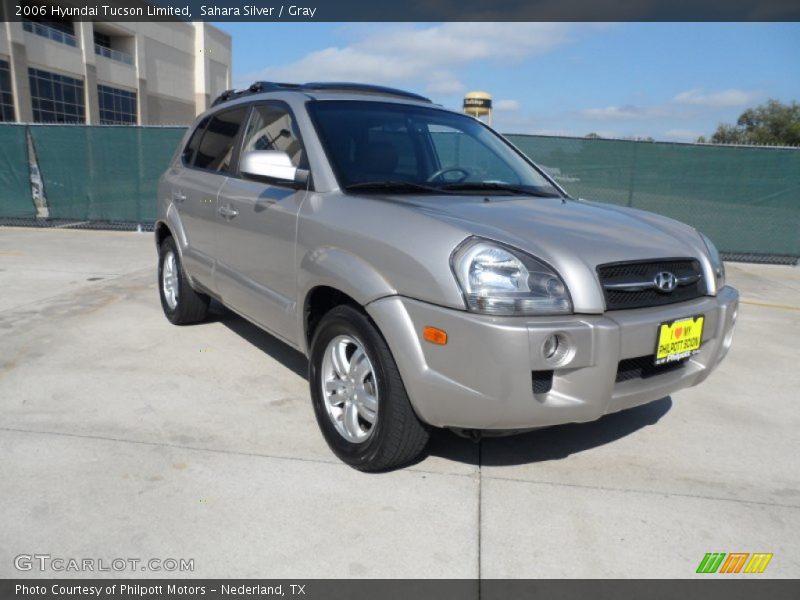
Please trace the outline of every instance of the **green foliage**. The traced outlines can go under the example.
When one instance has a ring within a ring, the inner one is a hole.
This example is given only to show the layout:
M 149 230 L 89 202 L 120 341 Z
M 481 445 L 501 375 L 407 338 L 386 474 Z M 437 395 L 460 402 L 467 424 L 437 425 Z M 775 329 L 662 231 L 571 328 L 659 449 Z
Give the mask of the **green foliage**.
M 800 104 L 793 102 L 789 104 L 784 104 L 779 101 L 771 99 L 764 104 L 757 107 L 748 109 L 741 114 L 736 125 L 720 124 L 711 138 L 711 143 L 728 144 L 786 145 L 791 146 L 800 145 Z

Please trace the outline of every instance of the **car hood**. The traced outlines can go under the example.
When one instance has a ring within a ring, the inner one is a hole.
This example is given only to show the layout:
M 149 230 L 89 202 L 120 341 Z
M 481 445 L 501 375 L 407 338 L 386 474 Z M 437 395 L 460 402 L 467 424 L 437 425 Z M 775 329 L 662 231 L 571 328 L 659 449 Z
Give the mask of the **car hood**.
M 690 257 L 699 259 L 708 277 L 712 274 L 702 239 L 692 227 L 671 219 L 643 211 L 582 200 L 563 200 L 556 198 L 494 196 L 486 198 L 478 196 L 397 196 L 393 200 L 411 204 L 431 217 L 461 228 L 466 236 L 475 235 L 512 245 L 545 261 L 557 269 L 571 290 L 576 311 L 596 312 L 598 308 L 598 295 L 603 296 L 595 271 L 597 265 L 614 262 L 666 258 Z

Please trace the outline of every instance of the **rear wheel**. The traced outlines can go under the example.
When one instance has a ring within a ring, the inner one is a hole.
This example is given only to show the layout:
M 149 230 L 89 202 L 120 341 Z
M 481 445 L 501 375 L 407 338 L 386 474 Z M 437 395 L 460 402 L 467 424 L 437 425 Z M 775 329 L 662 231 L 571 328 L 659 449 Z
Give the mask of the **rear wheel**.
M 362 471 L 381 471 L 404 465 L 419 456 L 426 446 L 429 436 L 427 427 L 419 421 L 411 406 L 396 365 L 388 347 L 377 329 L 365 315 L 351 306 L 340 306 L 332 310 L 323 317 L 312 342 L 309 366 L 309 378 L 312 399 L 318 423 L 329 446 L 342 461 Z
M 160 296 L 162 308 L 166 317 L 174 324 L 178 325 L 191 324 L 204 320 L 207 316 L 210 299 L 207 295 L 194 291 L 184 271 L 176 245 L 172 237 L 167 237 L 162 242 L 159 249 L 158 278 Z

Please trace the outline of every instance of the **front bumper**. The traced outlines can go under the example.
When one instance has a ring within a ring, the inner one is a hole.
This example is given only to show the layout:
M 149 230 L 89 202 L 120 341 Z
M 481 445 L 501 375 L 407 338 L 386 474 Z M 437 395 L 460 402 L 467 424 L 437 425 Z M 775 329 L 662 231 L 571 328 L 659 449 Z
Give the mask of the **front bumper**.
M 367 311 L 383 333 L 397 363 L 413 407 L 422 420 L 434 426 L 474 429 L 514 430 L 593 420 L 607 414 L 660 399 L 682 388 L 695 385 L 706 379 L 726 354 L 738 306 L 738 291 L 726 286 L 716 295 L 667 306 L 611 312 L 601 315 L 575 315 L 559 317 L 492 317 L 441 307 L 398 296 L 387 297 L 368 304 Z M 679 368 L 649 377 L 616 381 L 621 360 L 650 356 L 655 352 L 657 328 L 661 322 L 698 315 L 706 315 L 701 350 Z M 563 364 L 554 368 L 547 364 L 540 350 L 546 338 L 552 333 L 561 333 L 575 349 Z M 431 325 L 447 331 L 449 340 L 443 347 L 422 341 L 422 328 Z M 533 372 L 553 370 L 551 387 L 546 393 L 533 393 Z

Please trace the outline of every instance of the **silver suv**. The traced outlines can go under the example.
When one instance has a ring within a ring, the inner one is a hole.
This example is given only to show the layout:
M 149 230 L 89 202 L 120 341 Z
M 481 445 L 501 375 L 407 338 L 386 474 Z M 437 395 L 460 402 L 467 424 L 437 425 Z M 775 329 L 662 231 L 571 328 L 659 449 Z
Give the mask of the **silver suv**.
M 294 85 L 259 82 L 247 90 L 226 92 L 190 129 L 159 184 L 156 238 L 159 254 L 158 274 L 162 308 L 172 324 L 189 324 L 205 319 L 211 297 L 308 356 L 311 399 L 322 434 L 338 458 L 361 470 L 383 470 L 407 463 L 424 451 L 431 427 L 447 427 L 468 435 L 526 430 L 561 423 L 590 421 L 615 411 L 649 402 L 705 380 L 731 347 L 739 294 L 726 284 L 723 264 L 712 242 L 690 226 L 650 213 L 572 198 L 546 173 L 491 128 L 472 118 L 437 106 L 419 95 L 382 87 L 339 83 Z

